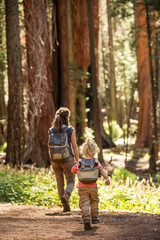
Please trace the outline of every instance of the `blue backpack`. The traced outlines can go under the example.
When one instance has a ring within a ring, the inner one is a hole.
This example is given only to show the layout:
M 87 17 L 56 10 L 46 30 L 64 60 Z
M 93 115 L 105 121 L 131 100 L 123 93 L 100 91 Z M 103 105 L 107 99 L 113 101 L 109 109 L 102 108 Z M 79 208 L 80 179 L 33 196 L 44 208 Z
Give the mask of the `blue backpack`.
M 63 160 L 69 157 L 70 155 L 68 141 L 68 136 L 67 132 L 70 130 L 68 128 L 66 129 L 67 128 L 61 129 L 58 133 L 54 128 L 50 128 L 49 131 L 50 138 L 49 139 L 49 154 L 51 161 L 56 161 Z

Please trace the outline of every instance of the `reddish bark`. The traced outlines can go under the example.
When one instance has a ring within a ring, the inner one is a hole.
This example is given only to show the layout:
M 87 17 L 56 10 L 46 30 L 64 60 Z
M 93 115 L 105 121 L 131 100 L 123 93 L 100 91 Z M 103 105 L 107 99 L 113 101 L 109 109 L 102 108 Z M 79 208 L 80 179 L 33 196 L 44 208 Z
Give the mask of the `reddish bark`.
M 73 5 L 72 3 L 73 29 L 74 56 L 75 66 L 85 72 L 87 72 L 89 64 L 90 64 L 89 41 L 88 21 L 87 14 L 87 5 L 86 1 L 80 0 L 74 0 Z M 78 116 L 77 129 L 77 135 L 79 138 L 83 135 L 85 127 L 87 126 L 87 124 L 85 120 L 87 118 L 86 113 L 86 102 L 85 98 L 86 90 L 86 78 L 84 77 L 79 77 L 79 79 L 74 79 L 77 94 L 76 97 L 78 96 L 76 106 L 76 115 Z
M 62 1 L 57 0 L 56 2 L 57 6 L 57 11 L 58 19 L 57 17 L 58 31 L 58 38 L 59 44 L 58 48 L 59 52 L 59 77 L 58 75 L 59 81 L 59 88 L 60 86 L 59 93 L 59 105 L 62 106 L 69 107 L 69 91 L 68 87 L 69 87 L 68 73 L 68 69 L 67 50 L 67 34 L 66 15 L 66 1 L 64 0 L 60 0 Z
M 74 58 L 76 62 L 76 66 L 80 68 L 85 71 L 87 71 L 90 63 L 89 41 L 88 21 L 87 14 L 87 5 L 86 1 L 82 0 L 74 0 L 74 3 L 72 4 L 73 20 L 73 31 L 74 49 Z
M 94 127 L 95 139 L 100 149 L 99 155 L 98 156 L 100 161 L 103 162 L 104 162 L 103 158 L 102 149 L 102 139 L 100 134 L 101 130 L 101 128 L 100 124 L 101 124 L 100 120 L 99 97 L 98 87 L 97 68 L 98 68 L 97 66 L 96 55 L 94 39 L 95 38 L 94 31 L 94 27 L 93 16 L 92 3 L 91 4 L 90 0 L 87 0 L 88 14 L 88 21 L 89 31 L 90 47 L 91 65 L 91 85 L 92 89 L 93 103 L 92 107 L 93 113 Z
M 52 92 L 53 92 L 51 75 L 50 71 L 49 66 L 51 59 L 51 50 L 49 47 L 49 42 L 47 29 L 47 21 L 45 1 L 43 0 L 24 0 L 24 9 L 26 28 L 27 59 L 28 65 L 28 84 L 30 100 L 29 105 L 29 134 L 27 146 L 24 156 L 24 160 L 27 161 L 29 160 L 38 165 L 38 166 L 46 164 L 45 165 L 49 163 L 49 159 L 47 146 L 48 132 L 48 128 L 50 127 L 55 111 L 55 104 L 53 101 L 53 97 Z
M 135 12 L 135 23 L 137 31 L 137 58 L 138 76 L 138 80 L 139 102 L 139 108 L 138 127 L 138 131 L 136 143 L 136 146 L 143 147 L 147 147 L 150 145 L 151 137 L 151 91 L 150 76 L 149 55 L 148 43 L 147 30 L 147 25 L 145 12 L 145 8 L 143 4 L 140 4 L 136 7 Z M 143 3 L 143 1 L 139 1 L 139 3 Z
M 145 2 L 146 11 L 147 27 L 148 40 L 149 54 L 150 72 L 151 87 L 152 95 L 152 141 L 150 151 L 150 159 L 149 164 L 150 162 L 150 167 L 149 167 L 151 172 L 154 171 L 156 171 L 156 162 L 158 158 L 158 136 L 157 117 L 157 103 L 156 88 L 155 90 L 156 83 L 154 75 L 154 71 L 153 56 L 153 52 L 154 52 L 151 46 L 151 42 L 152 38 L 154 35 L 154 30 L 152 35 L 151 33 L 151 27 L 150 20 L 151 22 L 149 11 L 149 7 L 147 2 Z

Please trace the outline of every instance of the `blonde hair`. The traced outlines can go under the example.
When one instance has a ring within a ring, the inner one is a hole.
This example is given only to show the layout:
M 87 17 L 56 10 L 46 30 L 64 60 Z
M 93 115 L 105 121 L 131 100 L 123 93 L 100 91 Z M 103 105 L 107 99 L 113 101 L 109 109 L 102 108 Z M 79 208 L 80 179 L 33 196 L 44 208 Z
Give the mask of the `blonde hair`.
M 94 140 L 90 139 L 86 139 L 86 141 L 81 145 L 80 149 L 80 153 L 85 156 L 87 155 L 90 156 L 94 157 L 97 152 L 98 154 L 100 150 L 98 146 Z

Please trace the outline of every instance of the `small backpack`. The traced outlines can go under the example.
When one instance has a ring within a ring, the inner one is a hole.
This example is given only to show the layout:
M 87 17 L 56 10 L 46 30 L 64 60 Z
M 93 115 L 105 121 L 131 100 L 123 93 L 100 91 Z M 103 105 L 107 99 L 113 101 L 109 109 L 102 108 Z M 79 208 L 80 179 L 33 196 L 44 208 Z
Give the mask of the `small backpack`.
M 94 158 L 92 159 L 81 159 L 79 162 L 77 170 L 77 175 L 80 182 L 87 184 L 91 183 L 95 183 L 97 180 L 99 176 L 98 161 L 98 159 Z
M 67 129 L 62 129 L 58 132 L 56 132 L 56 130 L 52 128 L 50 128 L 49 131 L 50 138 L 49 139 L 49 154 L 51 161 L 54 161 L 63 160 L 69 157 L 70 154 L 69 149 L 68 140 L 68 136 L 67 131 L 71 128 Z

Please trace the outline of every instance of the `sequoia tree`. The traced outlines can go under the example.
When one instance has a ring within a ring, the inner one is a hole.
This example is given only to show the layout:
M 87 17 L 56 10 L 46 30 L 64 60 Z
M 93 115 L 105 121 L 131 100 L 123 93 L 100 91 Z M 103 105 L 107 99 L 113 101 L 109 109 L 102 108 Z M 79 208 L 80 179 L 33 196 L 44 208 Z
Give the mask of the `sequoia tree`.
M 149 147 L 151 140 L 151 88 L 150 75 L 149 54 L 148 42 L 147 31 L 147 24 L 145 7 L 144 2 L 140 0 L 138 5 L 136 6 L 135 11 L 135 20 L 136 30 L 137 52 L 137 56 L 138 78 L 138 82 L 139 102 L 139 106 L 138 127 L 138 132 L 137 136 L 136 145 L 140 147 Z
M 48 128 L 50 127 L 53 117 L 55 113 L 55 103 L 53 100 L 53 94 L 54 90 L 51 70 L 52 48 L 50 48 L 47 21 L 46 0 L 24 0 L 24 12 L 25 16 L 26 36 L 27 59 L 28 67 L 28 83 L 29 105 L 29 112 L 28 116 L 29 120 L 29 134 L 27 146 L 24 156 L 24 160 L 25 162 L 29 161 L 38 165 L 47 165 L 49 161 L 47 145 L 48 133 Z
M 89 0 L 87 0 L 88 12 L 89 37 L 90 41 L 90 47 L 91 65 L 91 82 L 93 98 L 93 117 L 94 123 L 95 139 L 100 149 L 99 158 L 101 162 L 103 162 L 102 145 L 102 140 L 100 132 L 101 132 L 100 120 L 99 105 L 99 101 L 98 97 L 99 97 L 97 81 L 97 64 L 95 51 L 94 38 L 93 17 L 92 6 L 92 2 Z
M 3 143 L 4 137 L 4 132 L 3 130 L 4 124 L 3 120 L 6 119 L 7 111 L 6 113 L 5 95 L 5 89 L 4 85 L 5 73 L 6 68 L 5 63 L 6 59 L 5 52 L 5 40 L 6 42 L 5 33 L 5 5 L 4 1 L 1 1 L 0 4 L 0 13 L 1 17 L 0 22 L 0 50 L 1 54 L 0 59 L 0 145 L 4 144 Z
M 18 5 L 18 0 L 6 0 L 6 25 L 7 47 L 7 51 L 8 73 L 9 92 L 8 111 L 8 120 L 7 143 L 7 150 L 6 163 L 10 163 L 14 165 L 16 164 L 19 165 L 21 164 L 21 144 L 22 140 L 21 136 L 22 136 L 21 132 L 22 110 L 22 79 L 21 56 L 20 41 L 19 32 L 19 28 Z
M 87 117 L 86 110 L 86 97 L 87 75 L 88 67 L 90 64 L 89 41 L 88 17 L 87 16 L 87 2 L 82 0 L 76 0 L 72 1 L 72 8 L 73 38 L 73 42 L 74 46 L 73 50 L 74 56 L 74 60 L 72 64 L 72 73 L 76 89 L 75 94 L 76 92 L 76 131 L 78 139 L 78 142 L 81 143 L 82 141 L 82 137 L 87 126 L 87 122 L 86 121 Z
M 150 21 L 151 23 L 151 12 L 148 4 L 146 0 L 145 3 L 146 12 L 147 26 L 148 42 L 149 54 L 150 72 L 151 85 L 152 93 L 152 140 L 150 150 L 150 162 L 149 160 L 150 167 L 150 171 L 156 171 L 156 162 L 158 158 L 158 136 L 157 117 L 157 101 L 158 99 L 156 87 L 156 78 L 155 76 L 154 65 L 156 69 L 156 64 L 153 64 L 153 53 L 155 49 L 152 49 L 151 43 L 152 41 L 152 31 Z M 156 63 L 156 58 L 155 61 Z
M 19 25 L 18 4 L 18 0 L 6 0 L 6 27 L 7 49 L 8 75 L 9 92 L 8 111 L 8 117 L 7 146 L 7 150 L 6 163 L 10 163 L 13 165 L 21 165 L 21 156 L 22 130 L 21 126 L 22 120 L 22 79 L 21 56 L 20 42 L 19 31 Z
M 57 107 L 63 106 L 65 107 L 69 107 L 69 88 L 68 67 L 68 61 L 67 40 L 67 24 L 66 17 L 67 19 L 66 12 L 66 1 L 64 0 L 58 1 L 60 0 L 54 0 L 56 17 L 57 35 L 58 44 L 55 50 L 53 57 L 54 64 L 53 67 L 53 74 L 55 71 L 55 69 L 57 69 L 56 76 L 54 73 L 54 90 L 58 90 L 56 92 L 56 96 L 58 100 L 58 104 Z M 55 58 L 55 53 L 57 57 Z M 57 79 L 56 83 L 55 79 Z

